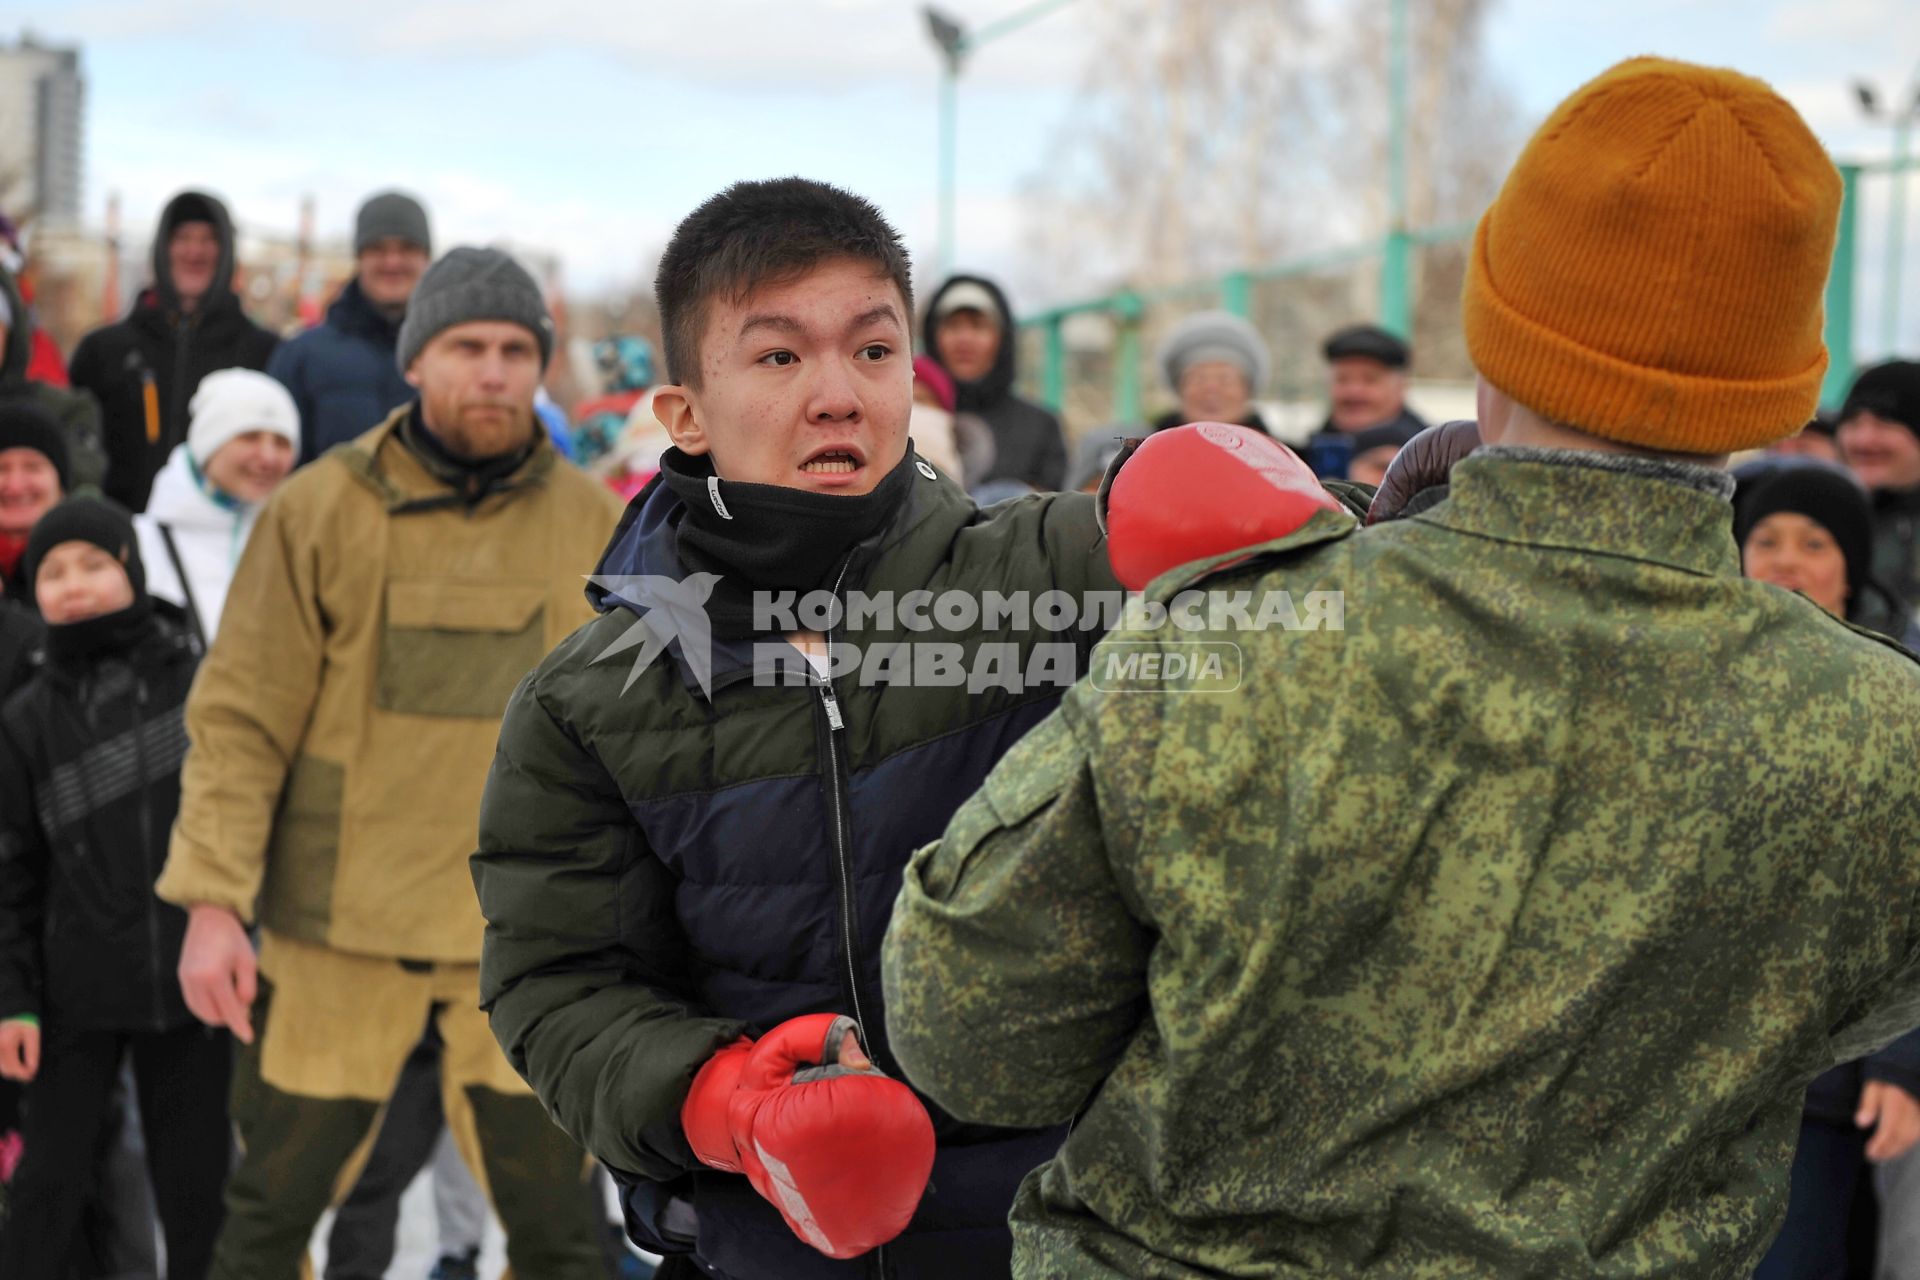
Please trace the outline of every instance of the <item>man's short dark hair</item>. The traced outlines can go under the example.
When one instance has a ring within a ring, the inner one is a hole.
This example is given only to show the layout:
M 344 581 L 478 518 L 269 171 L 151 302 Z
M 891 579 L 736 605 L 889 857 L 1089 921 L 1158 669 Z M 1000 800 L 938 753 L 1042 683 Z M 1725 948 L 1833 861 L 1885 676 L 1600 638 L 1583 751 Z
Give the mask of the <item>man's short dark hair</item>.
M 663 255 L 654 286 L 661 317 L 668 377 L 676 384 L 698 387 L 700 374 L 699 344 L 708 318 L 709 303 L 718 296 L 738 301 L 763 285 L 793 280 L 827 259 L 847 258 L 869 263 L 898 286 L 906 309 L 903 322 L 912 312 L 909 258 L 896 232 L 869 201 L 825 183 L 795 177 L 737 183 L 703 203 L 679 224 Z

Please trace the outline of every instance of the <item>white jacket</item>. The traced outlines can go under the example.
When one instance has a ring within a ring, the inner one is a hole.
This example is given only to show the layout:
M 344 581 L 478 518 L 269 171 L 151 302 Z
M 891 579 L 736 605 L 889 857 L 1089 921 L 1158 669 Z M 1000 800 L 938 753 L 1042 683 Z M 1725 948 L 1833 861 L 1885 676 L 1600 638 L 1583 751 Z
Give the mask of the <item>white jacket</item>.
M 175 447 L 156 479 L 144 514 L 134 517 L 149 591 L 183 607 L 189 602 L 159 529 L 164 524 L 172 534 L 206 638 L 210 642 L 217 629 L 235 567 L 258 515 L 258 508 L 242 506 L 223 496 L 217 499 L 195 474 L 185 443 Z

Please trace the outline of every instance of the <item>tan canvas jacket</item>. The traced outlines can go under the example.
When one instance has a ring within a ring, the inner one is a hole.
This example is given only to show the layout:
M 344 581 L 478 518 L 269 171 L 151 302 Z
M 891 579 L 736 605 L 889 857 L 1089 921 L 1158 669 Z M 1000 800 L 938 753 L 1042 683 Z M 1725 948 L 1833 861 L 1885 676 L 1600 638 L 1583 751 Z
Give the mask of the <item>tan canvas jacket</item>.
M 218 634 L 196 681 L 186 712 L 191 748 L 184 767 L 181 809 L 157 892 L 171 903 L 218 903 L 277 932 L 351 952 L 441 961 L 477 961 L 483 928 L 466 862 L 476 845 L 479 804 L 508 695 L 551 647 L 591 616 L 582 589 L 620 513 L 618 499 L 543 443 L 499 489 L 472 506 L 410 451 L 399 438 L 406 410 L 295 474 L 269 502 L 241 558 Z

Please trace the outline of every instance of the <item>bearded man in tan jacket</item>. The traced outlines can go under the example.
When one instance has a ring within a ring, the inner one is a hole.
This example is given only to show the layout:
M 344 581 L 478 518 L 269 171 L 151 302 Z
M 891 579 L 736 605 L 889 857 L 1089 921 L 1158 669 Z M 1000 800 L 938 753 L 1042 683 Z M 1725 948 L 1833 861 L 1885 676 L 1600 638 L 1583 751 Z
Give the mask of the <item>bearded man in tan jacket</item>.
M 535 282 L 503 253 L 457 248 L 423 277 L 399 339 L 398 360 L 420 397 L 350 444 L 335 449 L 285 483 L 264 512 L 239 565 L 221 628 L 186 708 L 189 737 L 181 810 L 158 893 L 191 911 L 180 974 L 187 1005 L 207 1023 L 229 1027 L 241 1043 L 232 1104 L 245 1155 L 231 1181 L 213 1275 L 224 1280 L 294 1280 L 318 1219 L 357 1165 L 409 1053 L 430 1023 L 443 1042 L 442 1091 L 450 1129 L 508 1231 L 508 1257 L 519 1276 L 584 1280 L 601 1266 L 581 1152 L 551 1121 L 498 1049 L 477 1006 L 482 921 L 467 870 L 483 787 L 508 694 L 546 651 L 590 616 L 581 587 L 619 515 L 615 498 L 560 458 L 536 426 L 532 399 L 551 353 L 553 325 Z M 259 926 L 258 967 L 246 926 Z

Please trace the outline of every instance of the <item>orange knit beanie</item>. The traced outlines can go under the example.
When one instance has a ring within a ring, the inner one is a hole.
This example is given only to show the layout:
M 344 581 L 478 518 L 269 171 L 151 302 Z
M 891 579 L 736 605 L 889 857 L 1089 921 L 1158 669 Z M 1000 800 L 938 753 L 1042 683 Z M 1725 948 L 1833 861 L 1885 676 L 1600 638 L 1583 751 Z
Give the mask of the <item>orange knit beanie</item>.
M 1654 58 L 1636 58 L 1609 69 L 1563 102 L 1531 139 L 1477 228 L 1463 299 L 1465 335 L 1472 361 L 1488 381 L 1547 420 L 1628 444 L 1664 451 L 1716 454 L 1758 447 L 1795 433 L 1813 414 L 1826 365 L 1822 295 L 1832 258 L 1842 188 L 1836 169 L 1797 112 L 1762 82 L 1737 73 Z

